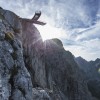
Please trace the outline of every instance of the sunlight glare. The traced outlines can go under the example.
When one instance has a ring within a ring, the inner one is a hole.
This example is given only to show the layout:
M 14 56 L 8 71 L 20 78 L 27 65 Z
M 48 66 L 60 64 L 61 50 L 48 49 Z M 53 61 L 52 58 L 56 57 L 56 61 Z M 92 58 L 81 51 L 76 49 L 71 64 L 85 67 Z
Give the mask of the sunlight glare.
M 57 28 L 47 24 L 48 25 L 42 26 L 36 25 L 36 26 L 38 29 L 42 37 L 43 41 L 48 40 L 46 39 L 58 38 L 59 39 L 67 37 L 66 35 L 67 35 L 63 29 L 61 28 Z

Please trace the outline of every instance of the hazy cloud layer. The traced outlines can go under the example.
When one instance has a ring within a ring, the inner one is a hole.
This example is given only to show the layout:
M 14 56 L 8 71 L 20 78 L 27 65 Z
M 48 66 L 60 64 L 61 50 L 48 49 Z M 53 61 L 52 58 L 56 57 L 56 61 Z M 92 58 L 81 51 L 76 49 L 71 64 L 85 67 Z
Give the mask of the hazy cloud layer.
M 53 26 L 58 28 L 62 28 L 65 32 L 66 33 L 66 37 L 62 35 L 60 39 L 62 40 L 66 49 L 71 51 L 75 56 L 81 56 L 87 59 L 87 60 L 96 59 L 98 56 L 100 59 L 100 46 L 99 48 L 100 42 L 100 0 L 15 0 L 17 1 L 11 0 L 0 0 L 0 6 L 6 9 L 11 10 L 18 14 L 19 16 L 24 17 L 31 18 L 36 10 L 41 10 L 43 14 L 41 17 L 41 20 L 43 20 L 49 24 Z

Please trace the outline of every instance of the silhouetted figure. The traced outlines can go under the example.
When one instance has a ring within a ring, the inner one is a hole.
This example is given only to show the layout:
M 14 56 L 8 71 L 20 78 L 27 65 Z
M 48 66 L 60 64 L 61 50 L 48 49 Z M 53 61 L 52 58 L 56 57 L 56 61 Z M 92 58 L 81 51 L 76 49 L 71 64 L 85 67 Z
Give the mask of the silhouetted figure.
M 39 19 L 41 15 L 41 11 L 37 12 L 35 12 L 35 14 L 32 19 L 20 18 L 28 22 L 40 25 L 45 25 L 47 23 L 45 23 L 37 20 Z

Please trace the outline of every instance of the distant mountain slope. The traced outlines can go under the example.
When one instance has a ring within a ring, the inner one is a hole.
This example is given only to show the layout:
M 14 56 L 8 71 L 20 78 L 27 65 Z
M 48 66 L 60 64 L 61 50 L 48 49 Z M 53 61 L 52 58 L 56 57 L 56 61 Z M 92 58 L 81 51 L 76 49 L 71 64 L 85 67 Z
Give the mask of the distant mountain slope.
M 75 58 L 75 60 L 79 66 L 84 72 L 88 73 L 87 76 L 89 78 L 90 78 L 94 79 L 92 78 L 97 79 L 98 78 L 99 80 L 100 76 L 99 70 L 100 66 L 100 59 L 98 58 L 94 61 L 89 61 L 89 62 L 82 58 L 82 57 L 79 57 Z
M 82 57 L 79 57 L 75 58 L 75 59 L 80 68 L 81 69 L 85 72 L 87 83 L 88 81 L 88 87 L 92 94 L 94 96 L 100 99 L 100 95 L 99 97 L 100 91 L 100 71 L 99 73 L 100 69 L 100 59 L 98 58 L 94 61 L 89 61 L 89 62 L 82 58 Z
M 61 42 L 58 42 L 61 40 L 56 39 L 52 39 L 50 40 L 46 40 L 45 43 L 45 57 L 47 76 L 47 84 L 48 88 L 53 89 L 55 92 L 55 89 L 57 89 L 61 91 L 66 97 L 67 95 L 68 100 L 90 100 L 92 99 L 88 91 L 88 90 L 84 77 L 84 75 L 79 68 L 76 63 L 74 59 L 74 57 L 69 51 L 65 51 Z

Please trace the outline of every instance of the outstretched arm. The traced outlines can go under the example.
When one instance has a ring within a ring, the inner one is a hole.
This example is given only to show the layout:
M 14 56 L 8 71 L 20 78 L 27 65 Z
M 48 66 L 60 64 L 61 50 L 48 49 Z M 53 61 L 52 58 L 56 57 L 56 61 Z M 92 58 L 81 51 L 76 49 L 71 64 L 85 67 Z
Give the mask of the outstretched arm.
M 39 19 L 41 15 L 41 11 L 37 11 L 39 12 L 35 12 L 35 14 L 32 19 L 33 20 L 38 20 Z
M 35 12 L 35 14 L 32 19 L 21 18 L 21 19 L 31 23 L 41 25 L 45 25 L 46 23 L 39 21 L 37 20 L 39 19 L 41 15 L 41 11 L 37 12 Z

